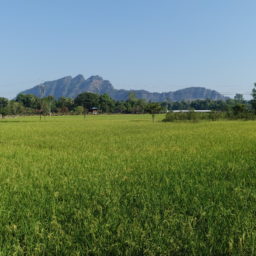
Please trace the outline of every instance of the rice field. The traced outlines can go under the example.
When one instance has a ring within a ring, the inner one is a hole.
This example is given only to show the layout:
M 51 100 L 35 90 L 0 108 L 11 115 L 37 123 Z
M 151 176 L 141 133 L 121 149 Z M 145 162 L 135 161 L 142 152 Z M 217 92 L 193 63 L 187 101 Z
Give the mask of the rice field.
M 40 121 L 38 116 L 0 120 L 0 255 L 165 255 L 256 255 L 256 121 L 232 121 L 167 123 L 159 122 L 164 116 L 158 116 L 158 121 L 152 124 L 150 115 L 105 115 L 84 117 L 79 116 L 48 117 Z

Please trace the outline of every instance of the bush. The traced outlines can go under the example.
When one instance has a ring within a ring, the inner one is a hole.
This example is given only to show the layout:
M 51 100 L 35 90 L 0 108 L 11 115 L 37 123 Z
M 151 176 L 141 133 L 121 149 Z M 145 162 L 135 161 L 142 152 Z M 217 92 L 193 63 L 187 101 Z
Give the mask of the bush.
M 77 106 L 76 108 L 75 106 L 74 113 L 77 115 L 82 115 L 84 112 L 84 107 L 82 106 Z
M 166 114 L 166 118 L 162 121 L 168 122 L 181 121 L 189 121 L 196 122 L 200 120 L 207 119 L 209 119 L 209 113 L 197 113 L 193 111 L 188 111 L 190 112 L 170 112 Z
M 234 111 L 222 112 L 218 112 L 214 111 L 207 113 L 200 113 L 192 111 L 186 112 L 171 112 L 167 113 L 165 119 L 163 120 L 164 122 L 185 121 L 189 121 L 196 122 L 202 120 L 209 120 L 214 121 L 222 119 L 231 120 L 255 120 L 256 116 L 253 112 L 247 111 L 240 112 L 236 111 L 232 110 Z

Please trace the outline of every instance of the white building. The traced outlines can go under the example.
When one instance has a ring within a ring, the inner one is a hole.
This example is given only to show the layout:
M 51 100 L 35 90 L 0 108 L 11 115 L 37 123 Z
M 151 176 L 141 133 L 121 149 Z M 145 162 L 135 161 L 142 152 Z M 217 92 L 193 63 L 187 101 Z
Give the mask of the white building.
M 201 113 L 209 113 L 213 111 L 210 110 L 174 110 L 171 112 L 176 113 L 186 113 L 190 112 Z

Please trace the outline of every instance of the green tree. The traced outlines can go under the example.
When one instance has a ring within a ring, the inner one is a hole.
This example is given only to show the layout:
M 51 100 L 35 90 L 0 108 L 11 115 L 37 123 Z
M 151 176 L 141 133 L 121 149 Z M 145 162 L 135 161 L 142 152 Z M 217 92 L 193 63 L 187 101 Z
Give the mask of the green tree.
M 84 114 L 84 107 L 82 106 L 77 106 L 77 108 L 76 106 L 74 110 L 75 114 L 80 115 Z
M 104 95 L 99 96 L 99 106 L 103 113 L 104 112 L 106 113 L 113 112 L 115 104 L 114 100 L 108 95 L 106 94 L 102 94 Z
M 42 117 L 42 114 L 47 111 L 47 105 L 45 101 L 43 101 L 43 97 L 45 93 L 45 87 L 43 86 L 39 86 L 40 94 L 39 100 L 40 110 L 39 108 L 40 116 L 40 121 Z
M 138 100 L 136 96 L 135 92 L 130 92 L 128 96 L 128 101 L 134 103 Z
M 120 113 L 125 113 L 127 110 L 126 103 L 123 101 L 116 101 L 115 105 L 114 109 L 115 107 L 115 112 Z
M 244 99 L 243 94 L 241 94 L 237 93 L 234 97 L 235 102 L 242 103 L 244 102 Z
M 127 112 L 130 113 L 135 113 L 137 112 L 137 108 L 138 98 L 137 98 L 135 93 L 134 92 L 130 92 L 128 96 L 128 98 L 126 102 L 127 102 Z
M 86 109 L 90 110 L 93 107 L 99 107 L 99 95 L 93 93 L 87 92 L 86 92 L 77 96 L 74 101 L 76 107 L 77 106 L 82 106 Z
M 47 114 L 51 115 L 52 111 L 52 108 L 53 110 L 55 104 L 55 100 L 53 96 L 48 96 L 42 99 L 43 101 L 43 111 L 46 115 Z
M 23 106 L 27 108 L 31 108 L 36 109 L 38 105 L 38 98 L 35 96 L 31 94 L 20 94 L 16 97 L 16 101 L 23 104 Z
M 161 109 L 161 105 L 158 103 L 148 103 L 148 105 L 146 107 L 146 112 L 150 113 L 152 116 L 152 121 L 155 122 L 155 115 L 159 113 L 160 113 Z
M 146 105 L 147 107 L 147 102 L 143 99 L 138 99 L 135 103 L 133 107 L 133 112 L 136 113 L 144 113 L 145 111 Z
M 7 113 L 8 99 L 1 97 L 0 98 L 0 113 L 1 117 L 5 116 Z
M 232 107 L 233 114 L 236 116 L 238 116 L 240 114 L 245 112 L 246 111 L 246 107 L 245 104 L 238 103 L 236 104 Z
M 9 100 L 8 107 L 8 112 L 9 114 L 14 115 L 21 114 L 25 112 L 25 108 L 22 103 L 18 102 L 14 101 L 16 100 L 11 100 L 10 102 Z
M 74 107 L 74 100 L 70 98 L 64 97 L 59 98 L 56 102 L 56 107 L 58 108 L 59 112 L 65 113 L 71 111 Z
M 254 83 L 254 88 L 252 90 L 252 94 L 251 94 L 253 99 L 251 101 L 252 108 L 255 114 L 256 114 L 256 83 Z
M 43 116 L 47 115 L 51 115 L 52 104 L 52 100 L 47 97 L 40 99 L 40 116 L 45 115 Z

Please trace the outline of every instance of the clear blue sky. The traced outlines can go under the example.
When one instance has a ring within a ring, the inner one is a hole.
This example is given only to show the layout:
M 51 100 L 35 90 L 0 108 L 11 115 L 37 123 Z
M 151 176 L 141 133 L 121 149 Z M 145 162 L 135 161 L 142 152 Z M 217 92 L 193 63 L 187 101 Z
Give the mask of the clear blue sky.
M 0 96 L 13 97 L 20 91 L 31 87 L 44 81 L 60 78 L 64 76 L 82 74 L 87 78 L 91 75 L 100 75 L 104 78 L 110 80 L 115 88 L 138 89 L 146 89 L 152 91 L 168 91 L 191 86 L 202 86 L 220 91 L 224 93 L 232 93 L 237 92 L 249 94 L 256 79 L 256 0 L 250 0 L 102 0 L 0 0 Z

